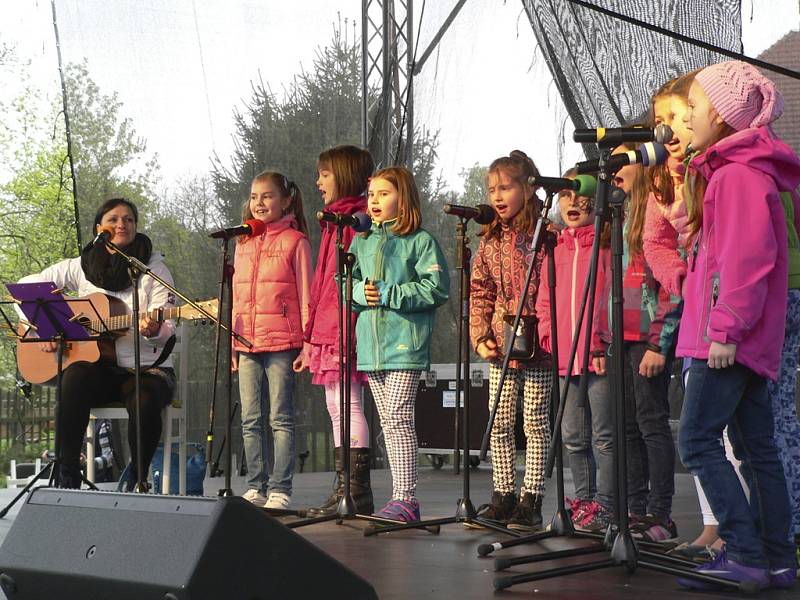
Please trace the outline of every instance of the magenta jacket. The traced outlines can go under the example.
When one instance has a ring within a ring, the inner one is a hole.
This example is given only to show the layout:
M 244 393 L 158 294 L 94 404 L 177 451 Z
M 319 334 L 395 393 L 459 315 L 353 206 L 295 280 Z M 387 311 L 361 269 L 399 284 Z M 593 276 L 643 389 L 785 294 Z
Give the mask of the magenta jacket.
M 567 228 L 562 231 L 555 250 L 558 351 L 559 374 L 565 376 L 572 341 L 577 323 L 583 288 L 589 277 L 591 250 L 594 238 L 594 224 L 574 229 Z M 602 355 L 607 347 L 608 331 L 608 305 L 605 278 L 610 275 L 610 249 L 600 248 L 592 333 L 590 349 L 593 355 Z M 550 306 L 550 282 L 546 262 L 542 267 L 535 309 L 539 320 L 538 329 L 541 347 L 552 354 Z M 586 337 L 586 319 L 584 318 L 581 337 L 572 374 L 579 375 L 583 359 L 584 344 Z M 591 360 L 588 369 L 593 372 Z
M 779 192 L 793 190 L 800 184 L 800 160 L 790 147 L 778 139 L 767 126 L 740 131 L 722 140 L 691 161 L 690 166 L 708 180 L 708 186 L 703 200 L 703 218 L 702 229 L 690 251 L 688 271 L 683 290 L 685 305 L 676 352 L 678 356 L 707 359 L 710 341 L 737 344 L 736 361 L 762 376 L 777 379 L 785 328 L 787 285 L 787 237 L 784 211 Z
M 305 341 L 318 345 L 333 345 L 338 343 L 337 286 L 335 279 L 336 269 L 336 226 L 327 222 L 321 222 L 322 236 L 311 291 L 311 303 L 308 323 L 305 329 Z M 357 212 L 366 212 L 367 205 L 365 196 L 342 198 L 324 207 L 324 211 L 348 214 L 353 214 Z M 350 244 L 355 234 L 354 228 L 345 227 L 343 233 L 343 243 L 345 250 L 349 249 Z M 356 316 L 354 312 L 353 317 L 353 326 L 355 326 Z

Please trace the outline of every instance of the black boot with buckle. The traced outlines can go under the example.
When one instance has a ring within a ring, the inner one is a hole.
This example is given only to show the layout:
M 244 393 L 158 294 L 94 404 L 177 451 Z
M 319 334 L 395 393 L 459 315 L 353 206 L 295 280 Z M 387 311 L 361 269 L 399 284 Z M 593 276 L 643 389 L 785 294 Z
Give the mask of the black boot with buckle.
M 325 502 L 320 506 L 308 509 L 306 513 L 307 517 L 312 518 L 328 516 L 335 514 L 339 503 L 343 495 L 344 491 L 343 464 L 343 451 L 342 447 L 335 447 L 334 452 L 336 474 L 331 494 Z
M 355 504 L 357 514 L 372 514 L 374 511 L 374 504 L 373 495 L 371 487 L 370 464 L 370 448 L 352 448 L 350 456 L 350 492 Z
M 493 491 L 490 503 L 480 506 L 477 511 L 477 516 L 482 519 L 493 521 L 500 525 L 505 525 L 511 517 L 517 505 L 517 495 L 513 492 L 505 492 Z M 468 528 L 482 528 L 481 523 L 465 522 L 464 526 Z

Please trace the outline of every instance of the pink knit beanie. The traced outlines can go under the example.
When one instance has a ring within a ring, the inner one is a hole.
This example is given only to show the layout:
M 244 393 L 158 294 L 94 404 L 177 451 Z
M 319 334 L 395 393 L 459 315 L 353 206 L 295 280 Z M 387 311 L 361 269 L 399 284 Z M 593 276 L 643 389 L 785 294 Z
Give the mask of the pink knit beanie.
M 728 61 L 715 64 L 701 70 L 695 78 L 705 92 L 714 108 L 723 120 L 738 131 L 770 124 L 782 114 L 784 105 L 783 98 L 773 82 L 760 73 L 753 65 L 739 61 Z

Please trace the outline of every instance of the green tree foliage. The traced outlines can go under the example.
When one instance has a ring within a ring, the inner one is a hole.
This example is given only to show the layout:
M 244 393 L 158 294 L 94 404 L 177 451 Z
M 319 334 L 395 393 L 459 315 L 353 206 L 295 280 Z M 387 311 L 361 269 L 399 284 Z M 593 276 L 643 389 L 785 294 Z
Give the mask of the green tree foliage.
M 81 234 L 84 242 L 93 235 L 92 224 L 96 208 L 108 198 L 122 196 L 136 204 L 145 220 L 154 209 L 159 168 L 157 155 L 148 156 L 145 140 L 137 136 L 131 119 L 122 115 L 122 103 L 116 93 L 104 94 L 90 76 L 87 62 L 67 65 L 65 70 L 68 104 L 72 138 L 72 147 L 77 185 Z

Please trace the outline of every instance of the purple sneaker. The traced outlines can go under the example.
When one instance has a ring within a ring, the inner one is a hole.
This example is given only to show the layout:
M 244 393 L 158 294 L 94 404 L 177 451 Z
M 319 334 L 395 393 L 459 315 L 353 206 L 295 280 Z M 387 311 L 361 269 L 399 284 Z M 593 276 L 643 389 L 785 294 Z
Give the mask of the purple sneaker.
M 797 576 L 797 568 L 784 568 L 782 569 L 776 569 L 770 570 L 770 587 L 773 588 L 786 589 L 792 587 L 795 583 Z
M 728 559 L 726 550 L 723 546 L 722 551 L 709 563 L 697 567 L 693 570 L 700 574 L 708 575 L 741 583 L 748 582 L 754 584 L 760 589 L 766 589 L 770 584 L 769 572 L 766 568 L 749 567 Z M 726 586 L 679 576 L 677 581 L 681 585 L 690 589 L 710 591 L 724 589 Z
M 397 500 L 395 499 L 388 502 L 379 512 L 375 513 L 375 516 L 385 519 L 403 522 L 420 521 L 420 507 L 417 499 L 407 500 Z

